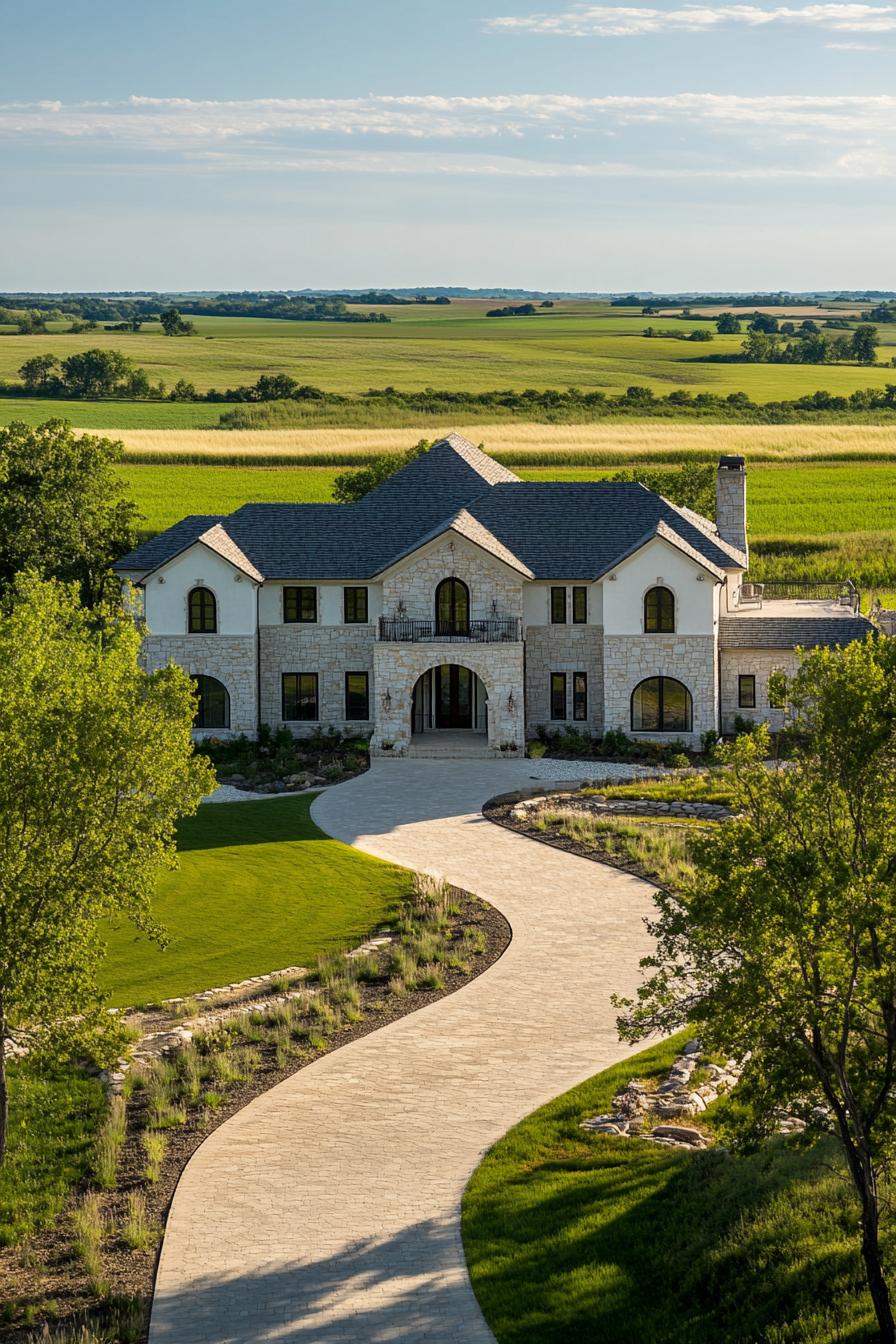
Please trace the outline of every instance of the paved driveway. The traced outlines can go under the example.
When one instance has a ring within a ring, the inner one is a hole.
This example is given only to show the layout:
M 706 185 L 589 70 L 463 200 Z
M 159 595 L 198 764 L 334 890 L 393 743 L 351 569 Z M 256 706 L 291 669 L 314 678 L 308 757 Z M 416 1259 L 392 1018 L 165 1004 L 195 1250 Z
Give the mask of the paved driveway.
M 210 1136 L 190 1161 L 175 1196 L 162 1252 L 152 1318 L 151 1344 L 386 1344 L 485 1344 L 492 1339 L 469 1286 L 460 1239 L 459 1210 L 464 1186 L 485 1150 L 526 1113 L 626 1054 L 616 1037 L 609 994 L 636 986 L 638 958 L 649 949 L 643 921 L 651 907 L 649 886 L 636 878 L 524 839 L 483 820 L 478 810 L 489 797 L 528 782 L 526 762 L 379 761 L 368 773 L 317 798 L 312 815 L 327 832 L 381 857 L 444 876 L 498 906 L 514 928 L 512 943 L 498 963 L 464 989 L 314 1063 L 252 1102 Z

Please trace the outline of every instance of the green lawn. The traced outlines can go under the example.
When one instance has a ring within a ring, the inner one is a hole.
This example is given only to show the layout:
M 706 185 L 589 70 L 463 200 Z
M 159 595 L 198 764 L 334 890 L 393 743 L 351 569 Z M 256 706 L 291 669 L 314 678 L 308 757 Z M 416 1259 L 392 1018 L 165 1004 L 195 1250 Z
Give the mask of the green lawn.
M 685 331 L 712 325 L 694 320 L 644 318 L 638 310 L 612 309 L 601 303 L 566 301 L 529 318 L 491 319 L 484 316 L 492 301 L 468 300 L 441 307 L 414 305 L 389 309 L 391 324 L 357 324 L 209 317 L 195 319 L 195 337 L 166 338 L 155 323 L 136 333 L 105 332 L 0 337 L 0 378 L 16 378 L 19 367 L 34 354 L 49 352 L 61 357 L 95 346 L 120 350 L 169 387 L 183 377 L 202 390 L 254 382 L 261 373 L 283 372 L 334 392 L 361 394 L 371 387 L 394 386 L 407 391 L 433 388 L 471 391 L 575 386 L 618 393 L 635 382 L 665 392 L 677 387 L 717 392 L 746 391 L 757 401 L 796 397 L 823 387 L 838 393 L 894 381 L 894 369 L 881 367 L 717 364 L 702 362 L 708 354 L 736 353 L 743 337 L 717 337 L 706 345 L 641 335 L 645 326 Z M 888 333 L 882 328 L 881 361 L 888 361 L 893 347 L 882 345 Z M 106 419 L 108 424 L 134 425 L 133 420 Z
M 232 404 L 190 403 L 159 401 L 81 401 L 32 398 L 0 398 L 0 427 L 17 420 L 35 426 L 53 418 L 67 419 L 77 428 L 93 430 L 122 429 L 187 429 L 210 428 L 217 426 L 222 412 L 232 409 Z
M 801 1152 L 775 1140 L 754 1156 L 662 1150 L 645 1143 L 590 1134 L 578 1128 L 579 1120 L 608 1110 L 615 1091 L 632 1077 L 662 1079 L 675 1052 L 668 1042 L 600 1074 L 531 1115 L 495 1145 L 471 1179 L 463 1204 L 463 1239 L 474 1290 L 499 1344 L 769 1344 L 856 1344 L 874 1339 L 872 1308 L 865 1289 L 856 1238 L 857 1211 L 832 1144 Z
M 311 794 L 298 797 L 202 806 L 196 816 L 183 821 L 178 832 L 179 869 L 160 878 L 154 913 L 167 930 L 171 941 L 163 951 L 128 925 L 110 930 L 101 979 L 112 1005 L 121 1006 L 187 994 L 293 965 L 312 964 L 319 953 L 357 944 L 390 915 L 411 879 L 404 871 L 364 855 L 326 836 L 309 818 Z
M 67 1065 L 39 1065 L 29 1060 L 9 1065 L 10 1096 L 9 1151 L 0 1171 L 0 1246 L 17 1244 L 33 1230 L 57 1215 L 72 1185 L 90 1171 L 95 1130 L 105 1106 L 104 1090 L 97 1079 L 87 1077 L 81 1069 Z

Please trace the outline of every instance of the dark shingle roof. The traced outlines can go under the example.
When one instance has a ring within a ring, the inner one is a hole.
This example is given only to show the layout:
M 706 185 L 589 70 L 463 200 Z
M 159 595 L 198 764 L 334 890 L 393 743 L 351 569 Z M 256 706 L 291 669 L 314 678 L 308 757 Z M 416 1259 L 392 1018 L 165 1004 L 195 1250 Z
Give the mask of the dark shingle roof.
M 115 565 L 122 572 L 148 572 L 168 561 L 218 521 L 244 558 L 267 579 L 369 579 L 452 525 L 463 509 L 467 534 L 537 578 L 594 580 L 655 535 L 663 535 L 715 571 L 743 565 L 743 557 L 716 536 L 712 525 L 635 482 L 524 482 L 455 433 L 439 442 L 354 505 L 247 504 L 227 517 L 190 517 L 137 549 Z
M 770 616 L 721 617 L 719 623 L 719 645 L 723 648 L 749 648 L 753 649 L 834 646 L 845 646 L 851 642 L 864 640 L 867 634 L 875 629 L 865 617 L 800 616 L 780 617 Z

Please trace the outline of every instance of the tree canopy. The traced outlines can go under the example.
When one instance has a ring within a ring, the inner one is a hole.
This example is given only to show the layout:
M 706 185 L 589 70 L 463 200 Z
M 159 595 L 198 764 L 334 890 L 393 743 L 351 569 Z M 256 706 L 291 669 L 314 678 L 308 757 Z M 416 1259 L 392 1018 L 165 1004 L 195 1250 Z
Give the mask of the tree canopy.
M 100 619 L 79 605 L 76 588 L 32 575 L 19 577 L 0 611 L 0 969 L 0 1160 L 5 1146 L 6 1091 L 3 1064 L 5 1042 L 13 1035 L 33 1044 L 67 1031 L 93 1037 L 106 1020 L 95 975 L 103 955 L 100 920 L 122 914 L 148 933 L 161 936 L 151 917 L 151 902 L 159 869 L 174 866 L 176 818 L 192 812 L 215 781 L 210 765 L 192 751 L 191 730 L 195 700 L 189 676 L 174 664 L 149 675 L 138 664 L 141 633 L 128 612 Z
M 77 582 L 87 605 L 99 603 L 107 588 L 110 564 L 134 545 L 135 506 L 125 499 L 115 469 L 124 451 L 121 443 L 89 435 L 77 435 L 66 421 L 52 420 L 34 428 L 17 421 L 0 430 L 0 593 L 9 586 L 18 572 L 31 568 L 42 576 Z
M 432 446 L 429 441 L 422 439 L 410 449 L 402 453 L 384 454 L 376 458 L 365 467 L 338 475 L 334 481 L 333 496 L 337 503 L 354 503 L 425 452 Z
M 684 890 L 657 893 L 656 954 L 643 963 L 648 974 L 635 1002 L 621 1002 L 620 1030 L 629 1041 L 689 1024 L 710 1047 L 745 1059 L 736 1135 L 744 1142 L 772 1133 L 782 1109 L 795 1109 L 807 1123 L 807 1135 L 828 1132 L 839 1142 L 858 1200 L 865 1268 L 882 1341 L 896 1338 L 878 1238 L 883 1180 L 896 1154 L 896 706 L 896 640 L 870 640 L 840 649 L 821 649 L 805 654 L 795 678 L 777 678 L 804 744 L 788 768 L 770 768 L 762 761 L 770 749 L 766 729 L 741 739 L 724 754 L 734 773 L 737 814 L 713 835 L 694 843 L 695 874 Z

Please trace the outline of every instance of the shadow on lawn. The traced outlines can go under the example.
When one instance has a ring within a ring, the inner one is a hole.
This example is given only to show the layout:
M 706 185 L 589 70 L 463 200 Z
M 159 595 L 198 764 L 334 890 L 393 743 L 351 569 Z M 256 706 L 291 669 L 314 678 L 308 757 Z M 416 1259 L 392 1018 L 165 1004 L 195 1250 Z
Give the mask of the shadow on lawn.
M 194 816 L 182 819 L 177 828 L 177 848 L 179 852 L 234 846 L 329 839 L 310 818 L 310 806 L 318 793 L 309 793 L 288 797 L 272 797 L 268 799 L 250 799 L 244 802 L 203 804 Z
M 875 1337 L 854 1230 L 855 1214 L 846 1195 L 831 1202 L 832 1172 L 811 1152 L 796 1153 L 779 1145 L 747 1158 L 731 1158 L 722 1151 L 658 1154 L 655 1149 L 598 1137 L 600 1164 L 592 1154 L 545 1162 L 498 1186 L 463 1224 L 477 1291 L 500 1344 L 659 1344 L 761 1344 L 803 1341 L 866 1344 Z M 807 1193 L 818 1179 L 825 1185 L 814 1201 Z

